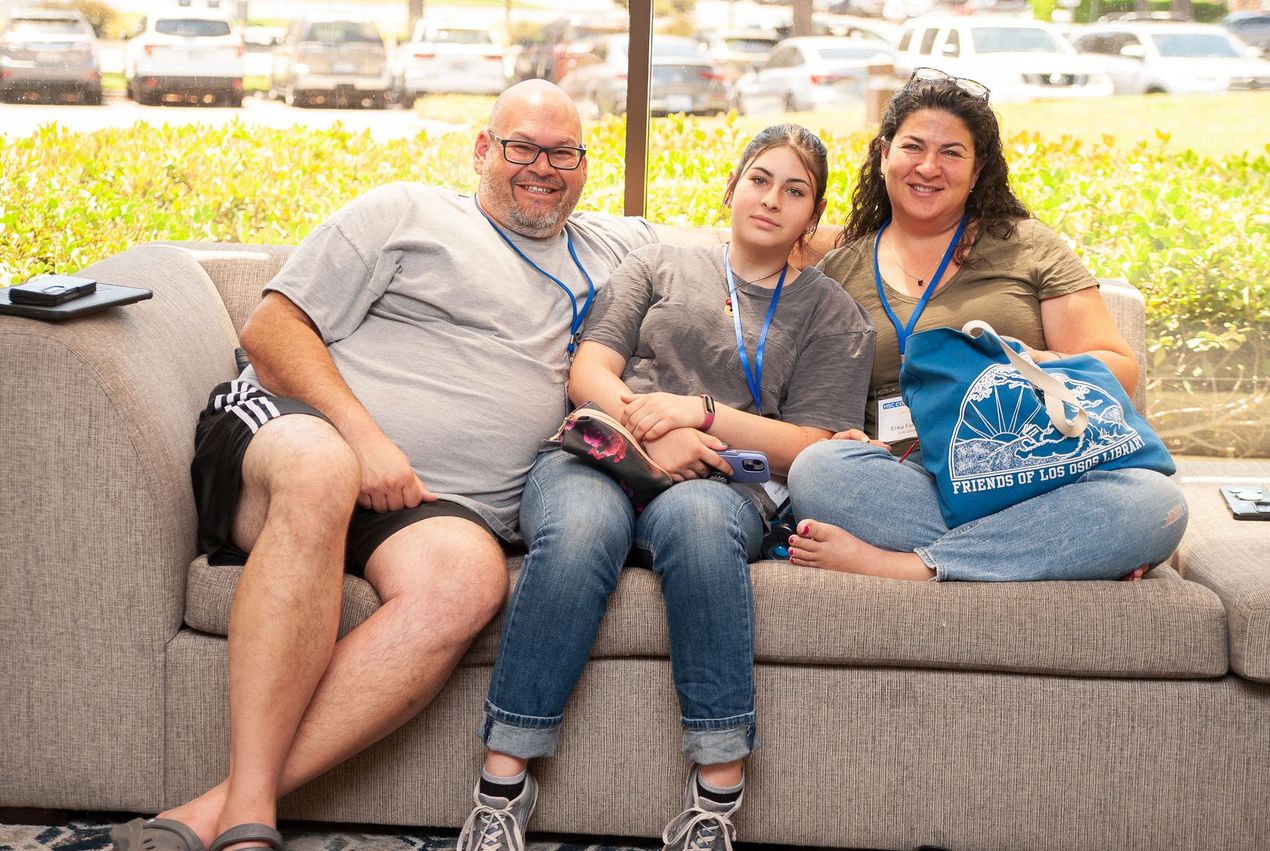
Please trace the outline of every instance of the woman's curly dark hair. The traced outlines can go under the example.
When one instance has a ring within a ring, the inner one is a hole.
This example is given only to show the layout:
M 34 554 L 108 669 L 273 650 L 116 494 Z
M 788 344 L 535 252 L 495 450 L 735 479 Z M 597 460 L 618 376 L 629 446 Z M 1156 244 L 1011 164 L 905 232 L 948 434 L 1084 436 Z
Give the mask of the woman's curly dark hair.
M 915 112 L 926 109 L 946 112 L 962 120 L 972 134 L 975 158 L 982 167 L 966 203 L 966 211 L 977 228 L 968 228 L 954 257 L 959 264 L 964 261 L 979 232 L 990 231 L 1004 240 L 1013 235 L 1017 220 L 1031 217 L 1029 210 L 1011 191 L 997 117 L 984 97 L 974 95 L 962 89 L 953 78 L 943 80 L 912 80 L 892 98 L 882 119 L 878 133 L 870 142 L 868 155 L 860 170 L 859 179 L 852 195 L 852 209 L 837 244 L 844 245 L 876 231 L 891 217 L 892 211 L 880 165 L 883 145 L 889 144 L 905 120 Z

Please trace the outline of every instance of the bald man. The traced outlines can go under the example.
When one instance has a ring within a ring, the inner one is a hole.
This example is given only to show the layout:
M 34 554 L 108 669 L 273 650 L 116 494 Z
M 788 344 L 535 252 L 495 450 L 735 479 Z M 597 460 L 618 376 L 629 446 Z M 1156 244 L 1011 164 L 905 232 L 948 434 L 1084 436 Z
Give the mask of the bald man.
M 565 413 L 568 354 L 594 293 L 629 251 L 658 238 L 644 219 L 573 213 L 588 173 L 579 117 L 571 101 L 551 83 L 533 79 L 506 90 L 476 137 L 472 161 L 480 179 L 475 197 L 409 182 L 372 190 L 340 211 L 306 238 L 271 282 L 240 336 L 252 363 L 238 378 L 215 387 L 198 424 L 193 469 L 201 547 L 213 564 L 245 564 L 232 607 L 229 630 L 230 774 L 202 796 L 153 818 L 120 825 L 112 834 L 118 851 L 189 851 L 282 848 L 275 817 L 277 799 L 382 738 L 434 698 L 470 643 L 503 604 L 507 583 L 504 543 L 516 542 L 520 492 L 543 438 L 553 432 Z M 349 635 L 336 641 L 343 573 L 364 575 L 384 604 Z

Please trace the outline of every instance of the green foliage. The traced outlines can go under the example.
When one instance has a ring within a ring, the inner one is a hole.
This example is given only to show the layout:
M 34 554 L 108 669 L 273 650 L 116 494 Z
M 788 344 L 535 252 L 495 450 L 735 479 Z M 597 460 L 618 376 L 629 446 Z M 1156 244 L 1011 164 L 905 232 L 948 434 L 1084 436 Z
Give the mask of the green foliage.
M 1131 12 L 1135 11 L 1135 0 L 1081 0 L 1080 5 L 1074 9 L 1075 22 L 1086 23 L 1093 21 L 1102 16 Z M 1202 0 L 1192 0 L 1192 14 L 1195 21 L 1202 22 L 1217 21 L 1227 14 L 1227 6 L 1224 0 L 1209 2 Z M 1146 5 L 1149 12 L 1169 12 L 1173 9 L 1170 0 L 1150 0 Z
M 474 191 L 470 131 L 383 143 L 342 129 L 272 129 L 235 123 L 221 128 L 138 125 L 128 128 L 75 134 L 53 124 L 27 138 L 0 140 L 0 283 L 16 283 L 43 272 L 70 272 L 138 243 L 161 239 L 296 243 L 335 210 L 368 189 L 392 180 L 419 180 Z M 1126 278 L 1145 293 L 1152 374 L 1184 382 L 1268 382 L 1270 350 L 1260 331 L 1270 326 L 1270 210 L 1270 151 L 1212 157 L 1170 150 L 1166 133 L 1127 150 L 1109 137 L 1100 142 L 1015 132 L 1006 137 L 1014 187 L 1039 217 L 1058 231 L 1098 276 Z M 647 213 L 655 221 L 721 227 L 728 222 L 721 200 L 727 177 L 754 128 L 734 117 L 715 122 L 676 116 L 652 122 Z M 582 207 L 617 213 L 622 211 L 625 121 L 613 117 L 588 126 L 589 178 Z M 826 225 L 842 221 L 868 136 L 813 126 L 832 152 Z

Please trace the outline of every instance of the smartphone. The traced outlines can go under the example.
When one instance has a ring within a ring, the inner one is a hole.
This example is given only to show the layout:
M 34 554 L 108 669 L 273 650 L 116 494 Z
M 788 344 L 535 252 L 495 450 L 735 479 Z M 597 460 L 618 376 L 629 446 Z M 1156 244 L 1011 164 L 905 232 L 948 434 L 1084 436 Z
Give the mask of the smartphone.
M 734 471 L 729 481 L 744 483 L 762 483 L 770 480 L 770 472 L 766 455 L 762 451 L 729 449 L 718 452 L 719 456 L 731 466 Z
M 56 305 L 96 292 L 96 280 L 64 275 L 48 275 L 10 288 L 9 297 L 12 304 L 43 305 Z
M 1220 491 L 1225 501 L 1234 518 L 1238 520 L 1270 520 L 1270 494 L 1265 487 L 1246 485 L 1221 486 Z

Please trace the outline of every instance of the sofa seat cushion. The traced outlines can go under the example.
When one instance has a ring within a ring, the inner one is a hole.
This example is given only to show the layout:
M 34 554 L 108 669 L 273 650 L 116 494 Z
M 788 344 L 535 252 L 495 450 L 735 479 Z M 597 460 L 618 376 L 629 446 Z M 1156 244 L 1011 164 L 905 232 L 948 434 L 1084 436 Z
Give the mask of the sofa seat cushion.
M 902 666 L 1109 677 L 1186 678 L 1219 677 L 1227 672 L 1227 629 L 1221 601 L 1208 588 L 1182 579 L 1173 569 L 1161 565 L 1143 582 L 908 583 L 794 567 L 786 562 L 766 561 L 754 565 L 757 661 L 776 664 Z M 618 585 L 593 652 L 594 657 L 665 657 L 669 642 L 657 579 L 649 570 L 629 568 Z M 240 567 L 210 567 L 202 557 L 190 566 L 185 623 L 202 632 L 224 636 Z M 346 576 L 340 629 L 342 635 L 370 616 L 380 601 L 366 581 Z M 466 656 L 464 664 L 489 664 L 496 654 L 500 620 L 486 628 Z M 519 559 L 509 562 L 514 582 Z
M 1174 559 L 1187 579 L 1211 589 L 1223 602 L 1229 622 L 1229 652 L 1232 671 L 1248 679 L 1270 683 L 1270 560 L 1270 522 L 1235 521 L 1218 491 L 1221 485 L 1256 485 L 1270 488 L 1270 460 L 1262 459 L 1232 461 L 1215 459 L 1185 459 L 1179 463 L 1179 479 L 1186 493 L 1190 514 L 1187 532 Z

